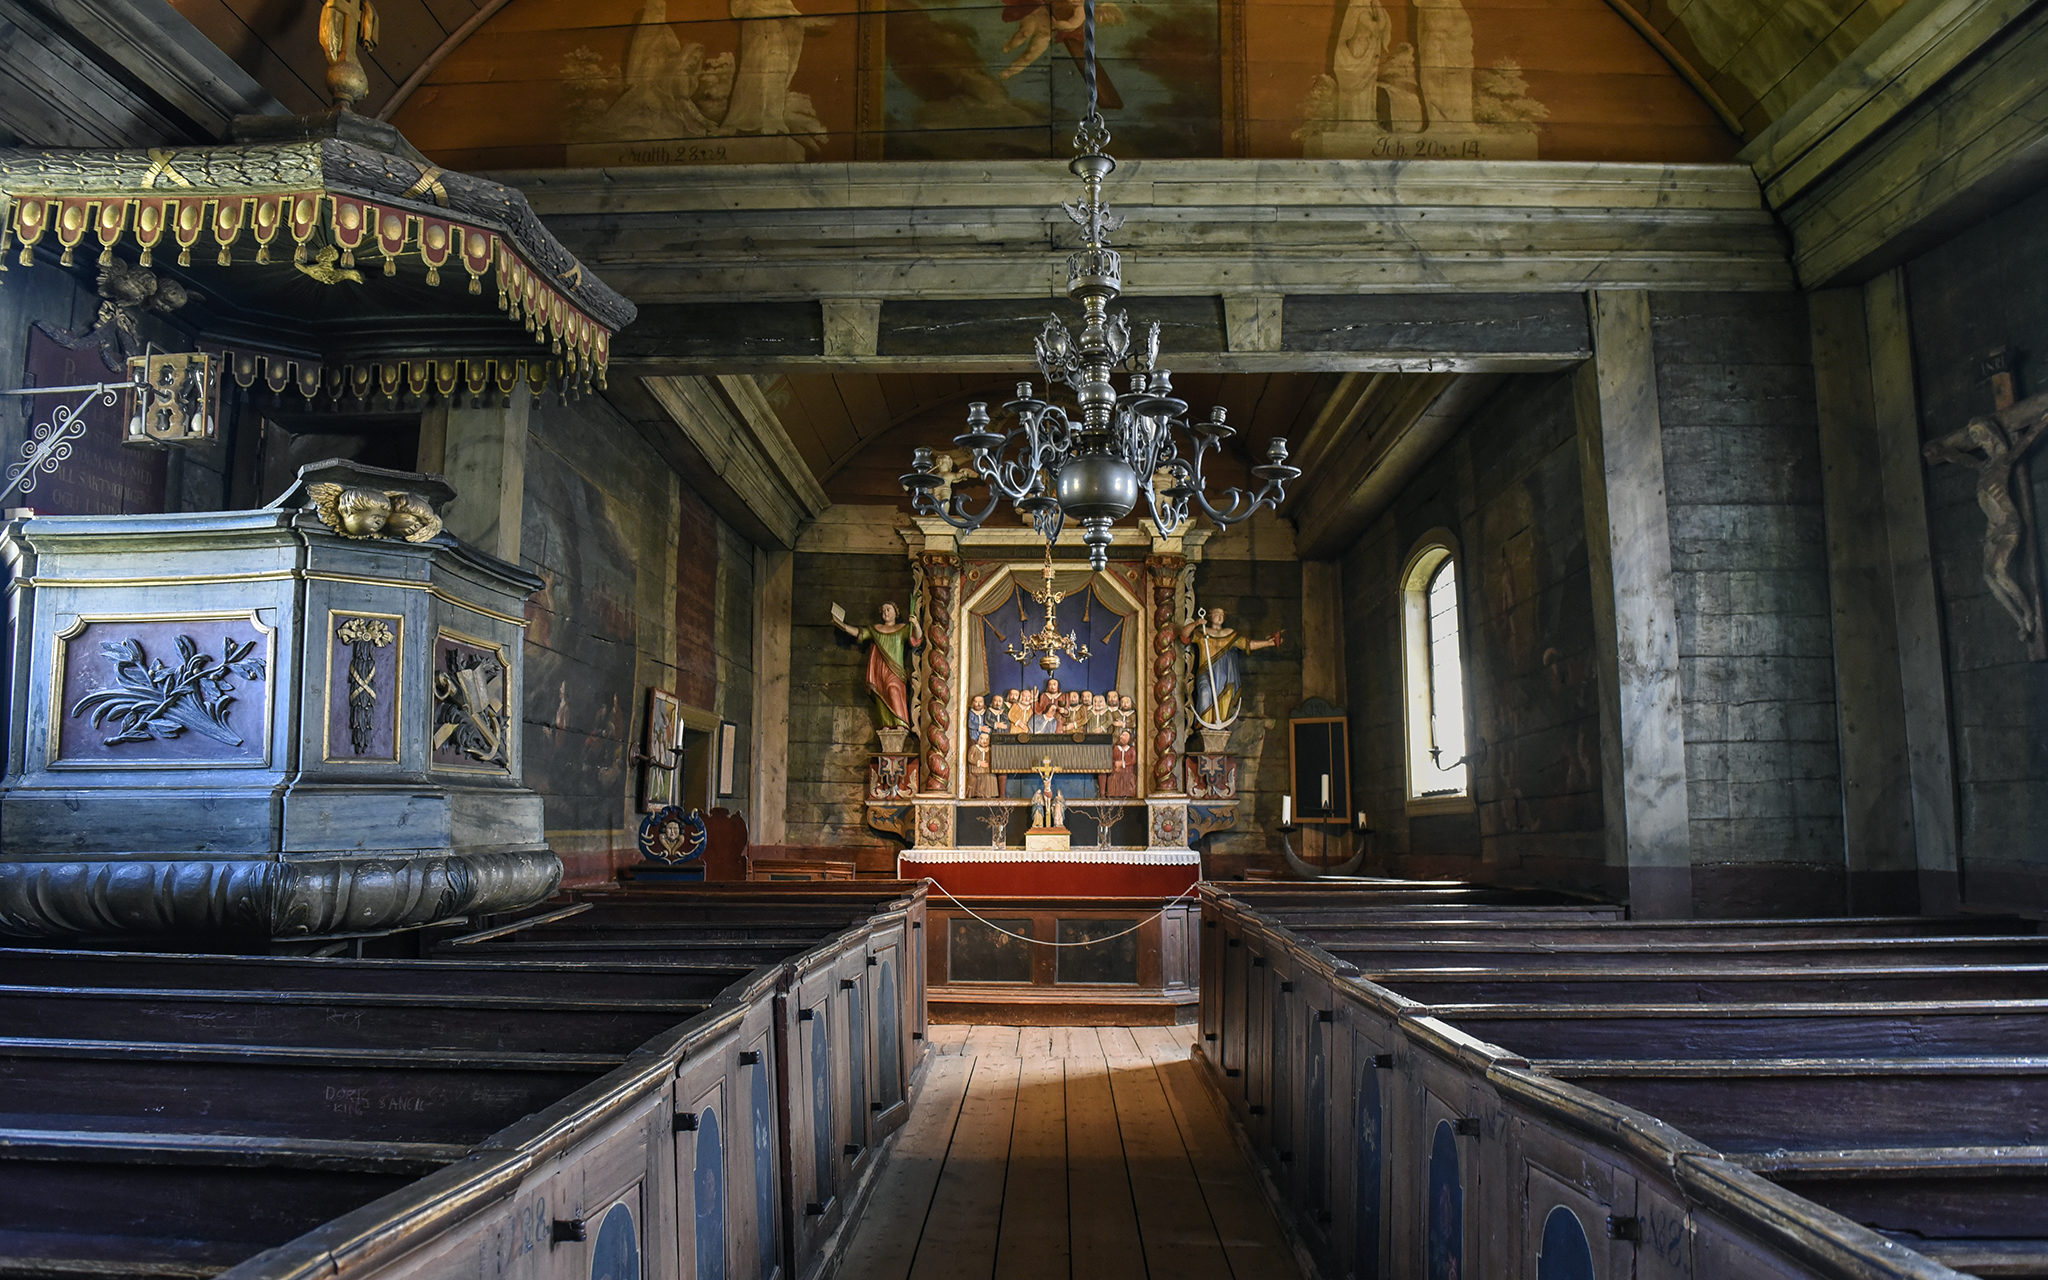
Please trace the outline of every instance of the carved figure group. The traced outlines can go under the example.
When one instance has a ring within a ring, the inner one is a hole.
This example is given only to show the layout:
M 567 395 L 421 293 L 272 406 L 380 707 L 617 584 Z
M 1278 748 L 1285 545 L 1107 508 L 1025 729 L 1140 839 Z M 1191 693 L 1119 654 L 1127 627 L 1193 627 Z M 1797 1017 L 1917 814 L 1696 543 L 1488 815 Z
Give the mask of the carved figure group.
M 1062 690 L 1058 678 L 1049 678 L 1043 687 L 1034 689 L 1017 688 L 972 696 L 967 713 L 967 735 L 970 742 L 985 731 L 992 736 L 1007 734 L 1014 736 L 1070 734 L 1100 735 L 1138 726 L 1137 711 L 1131 695 L 1109 691 L 1091 692 Z

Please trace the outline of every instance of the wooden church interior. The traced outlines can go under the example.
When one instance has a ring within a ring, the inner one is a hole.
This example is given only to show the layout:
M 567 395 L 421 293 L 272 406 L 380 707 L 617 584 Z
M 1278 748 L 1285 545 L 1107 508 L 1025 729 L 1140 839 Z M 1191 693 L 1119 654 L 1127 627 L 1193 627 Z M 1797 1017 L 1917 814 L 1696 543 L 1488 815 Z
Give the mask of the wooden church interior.
M 2004 0 L 0 0 L 0 551 L 10 606 L 0 661 L 0 1280 L 904 1280 L 936 1276 L 1929 1280 L 2048 1275 L 2048 645 L 2032 450 L 2048 421 L 2048 4 Z M 1212 448 L 1201 472 L 1119 454 L 1133 489 L 1104 517 L 1089 435 L 1014 473 L 1001 465 L 1043 406 Z

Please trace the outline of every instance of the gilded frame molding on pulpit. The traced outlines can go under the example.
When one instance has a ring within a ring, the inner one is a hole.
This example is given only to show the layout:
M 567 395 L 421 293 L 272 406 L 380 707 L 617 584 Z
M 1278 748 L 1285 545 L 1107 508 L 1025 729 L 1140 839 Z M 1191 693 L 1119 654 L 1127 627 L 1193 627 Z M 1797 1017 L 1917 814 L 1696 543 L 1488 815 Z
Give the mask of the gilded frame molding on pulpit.
M 426 757 L 428 770 L 435 772 L 477 774 L 495 776 L 512 776 L 513 729 L 518 709 L 512 706 L 512 663 L 505 644 L 474 636 L 443 625 L 435 630 L 434 650 L 438 650 L 445 640 L 494 653 L 503 671 L 505 704 L 499 709 L 505 721 L 505 738 L 501 745 L 504 763 L 465 764 L 446 762 L 436 758 L 434 725 L 431 716 L 440 699 L 430 701 Z M 430 650 L 430 680 L 433 675 Z
M 51 663 L 44 766 L 51 771 L 242 769 L 262 770 L 272 768 L 275 706 L 277 627 L 262 620 L 266 607 L 239 609 L 154 613 L 124 612 L 75 614 L 67 625 L 51 633 Z M 203 622 L 247 623 L 261 639 L 264 665 L 262 707 L 259 732 L 260 747 L 253 759 L 172 758 L 153 756 L 86 759 L 64 756 L 63 729 L 74 718 L 66 687 L 70 647 L 94 625 L 155 625 Z
M 333 689 L 324 687 L 321 730 L 322 762 L 347 765 L 380 765 L 388 767 L 398 764 L 402 757 L 402 742 L 405 725 L 404 680 L 406 640 L 404 615 L 345 608 L 329 608 L 327 612 L 325 666 L 326 678 L 331 681 L 337 649 L 342 643 L 336 634 L 342 619 L 366 618 L 391 624 L 394 651 L 392 669 L 396 676 L 392 688 L 393 707 L 390 717 L 392 726 L 391 751 L 387 756 L 334 755 Z

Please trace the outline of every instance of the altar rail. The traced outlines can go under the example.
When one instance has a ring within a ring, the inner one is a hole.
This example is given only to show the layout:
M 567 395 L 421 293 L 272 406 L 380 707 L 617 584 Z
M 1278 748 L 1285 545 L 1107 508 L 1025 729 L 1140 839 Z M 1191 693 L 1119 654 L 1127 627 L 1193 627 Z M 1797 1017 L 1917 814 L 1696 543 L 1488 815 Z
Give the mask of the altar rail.
M 1000 1025 L 1173 1025 L 1193 1020 L 1197 998 L 1197 906 L 1192 897 L 981 897 L 955 901 L 937 894 L 931 899 L 927 970 L 931 1004 L 943 1022 Z
M 231 1280 L 438 1280 L 816 1276 L 870 1186 L 884 1140 L 904 1122 L 924 1057 L 924 888 L 893 882 L 859 886 L 707 886 L 582 893 L 573 904 L 442 939 L 424 961 L 251 958 L 16 950 L 0 956 L 0 1277 L 84 1276 L 182 1280 L 219 1273 Z
M 1203 885 L 1201 1058 L 1241 1127 L 1306 1250 L 1327 1277 L 1743 1278 L 1952 1280 L 1960 1274 L 2048 1277 L 2048 1056 L 2048 940 L 2015 920 L 1906 918 L 1630 923 L 1615 908 L 1521 905 L 1505 893 L 1486 903 L 1454 883 L 1375 882 L 1356 887 Z

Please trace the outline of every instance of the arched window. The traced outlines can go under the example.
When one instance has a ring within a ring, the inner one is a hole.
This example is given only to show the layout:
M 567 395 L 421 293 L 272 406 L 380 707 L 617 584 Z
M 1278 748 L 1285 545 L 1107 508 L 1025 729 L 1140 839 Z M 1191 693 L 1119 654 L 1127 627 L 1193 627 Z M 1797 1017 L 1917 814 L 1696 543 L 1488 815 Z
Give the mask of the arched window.
M 1408 800 L 1410 809 L 1462 808 L 1468 805 L 1465 689 L 1456 555 L 1447 532 L 1439 531 L 1425 538 L 1411 557 L 1402 580 L 1402 612 L 1407 751 Z

